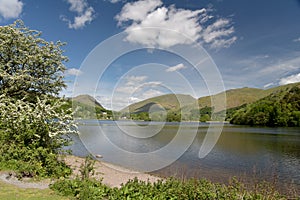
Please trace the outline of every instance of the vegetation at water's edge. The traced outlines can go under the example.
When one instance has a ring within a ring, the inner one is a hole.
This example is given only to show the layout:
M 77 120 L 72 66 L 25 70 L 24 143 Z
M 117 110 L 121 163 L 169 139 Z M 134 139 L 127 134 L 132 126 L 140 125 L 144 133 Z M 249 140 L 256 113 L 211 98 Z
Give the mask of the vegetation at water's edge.
M 122 184 L 120 188 L 111 188 L 102 183 L 102 180 L 91 179 L 89 174 L 93 173 L 93 167 L 94 161 L 89 157 L 87 157 L 84 164 L 82 165 L 80 170 L 81 174 L 74 179 L 60 179 L 49 187 L 59 194 L 65 196 L 83 200 L 88 199 L 109 199 L 113 200 L 128 199 L 138 199 L 149 200 L 158 199 L 156 200 L 173 199 L 183 200 L 190 199 L 228 199 L 232 200 L 237 199 L 288 199 L 288 197 L 280 194 L 269 183 L 261 183 L 251 188 L 248 188 L 243 184 L 235 179 L 232 179 L 228 185 L 213 183 L 204 179 L 200 180 L 192 179 L 186 181 L 182 181 L 177 179 L 171 178 L 164 180 L 160 180 L 153 183 L 137 180 L 139 179 L 129 180 L 126 184 Z M 295 193 L 292 197 L 296 197 Z
M 58 181 L 51 186 L 52 189 L 56 191 L 61 195 L 73 197 L 77 199 L 113 199 L 117 200 L 124 199 L 136 199 L 151 200 L 155 199 L 159 200 L 170 199 L 176 199 L 180 200 L 195 199 L 203 200 L 214 199 L 226 199 L 230 200 L 251 199 L 289 199 L 273 189 L 274 188 L 263 185 L 255 190 L 247 190 L 243 184 L 233 179 L 229 185 L 217 184 L 204 179 L 200 180 L 195 180 L 191 179 L 187 181 L 183 181 L 171 178 L 164 180 L 160 180 L 154 183 L 139 181 L 138 179 L 130 180 L 119 188 L 109 188 L 100 181 L 92 179 L 82 181 L 81 179 L 77 178 L 73 180 L 62 180 Z

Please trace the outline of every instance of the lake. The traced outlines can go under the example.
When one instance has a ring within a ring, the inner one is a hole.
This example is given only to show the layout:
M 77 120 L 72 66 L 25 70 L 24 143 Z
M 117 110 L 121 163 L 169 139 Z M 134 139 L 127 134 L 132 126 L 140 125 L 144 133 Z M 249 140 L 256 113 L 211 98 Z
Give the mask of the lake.
M 103 156 L 102 160 L 119 165 L 164 176 L 176 176 L 182 178 L 207 178 L 214 181 L 227 182 L 230 178 L 235 176 L 247 181 L 265 180 L 272 181 L 278 181 L 279 187 L 290 187 L 292 184 L 299 192 L 300 184 L 300 128 L 274 128 L 260 127 L 238 126 L 227 124 L 224 125 L 222 132 L 216 144 L 210 153 L 204 158 L 199 158 L 199 150 L 207 133 L 209 124 L 192 122 L 188 123 L 133 122 L 119 122 L 91 120 L 85 120 L 79 127 L 80 133 L 80 137 L 73 135 L 74 143 L 71 147 L 74 155 L 81 156 L 86 156 L 90 152 L 93 154 L 100 154 Z M 177 138 L 179 128 L 184 134 Z M 173 146 L 168 146 L 173 140 L 177 140 Z M 220 124 L 216 124 L 213 126 L 220 126 Z M 156 169 L 154 170 L 144 170 L 146 169 Z M 160 154 L 154 154 L 160 151 Z

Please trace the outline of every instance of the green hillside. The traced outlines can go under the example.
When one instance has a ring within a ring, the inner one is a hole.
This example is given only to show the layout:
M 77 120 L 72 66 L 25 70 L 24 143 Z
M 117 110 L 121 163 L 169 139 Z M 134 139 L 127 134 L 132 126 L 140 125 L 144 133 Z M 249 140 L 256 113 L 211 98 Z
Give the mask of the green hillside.
M 155 97 L 136 103 L 132 104 L 119 112 L 119 118 L 128 119 L 138 120 L 151 121 L 149 120 L 158 121 L 181 121 L 181 114 L 180 109 L 183 107 L 189 107 L 187 105 L 196 104 L 198 100 L 189 95 L 179 94 L 168 94 L 160 96 Z M 197 106 L 191 106 L 193 108 Z
M 247 105 L 242 108 L 238 109 L 234 112 L 232 112 L 230 122 L 234 124 L 247 125 L 273 126 L 300 126 L 300 84 L 292 84 L 281 88 L 281 90 L 274 90 L 270 95 L 255 102 Z
M 97 107 L 101 109 L 104 109 L 102 105 L 93 98 L 92 96 L 88 95 L 80 95 L 78 96 L 77 96 L 73 98 L 72 99 L 73 102 L 81 103 L 89 106 L 93 106 Z
M 291 84 L 275 87 L 268 89 L 249 88 L 247 87 L 235 89 L 232 89 L 225 91 L 226 95 L 226 99 L 227 109 L 235 108 L 240 106 L 244 104 L 247 104 L 252 103 L 269 95 L 273 93 L 275 93 L 279 91 L 291 89 L 293 87 L 297 85 L 300 85 L 300 83 L 293 83 L 295 84 Z M 209 96 L 205 96 L 207 97 L 202 97 L 198 99 L 200 109 L 201 108 L 206 107 L 210 107 L 211 105 L 211 97 Z M 225 94 L 224 93 L 220 93 L 220 94 L 213 95 L 212 97 L 217 97 L 221 94 Z
M 226 103 L 227 109 L 228 109 L 240 106 L 244 104 L 246 104 L 254 102 L 272 93 L 275 88 L 270 89 L 266 90 L 256 88 L 252 88 L 244 87 L 245 88 L 232 89 L 225 91 L 226 95 Z M 211 97 L 209 96 L 205 96 L 207 97 L 202 97 L 198 99 L 199 105 L 201 108 L 206 106 L 209 107 L 211 106 Z M 225 93 L 220 93 L 212 96 L 216 98 L 222 94 L 222 95 Z
M 197 100 L 188 95 L 176 94 L 169 94 L 151 98 L 131 105 L 121 111 L 121 117 L 129 118 L 139 120 L 155 120 L 178 121 L 183 120 L 187 121 L 194 120 L 206 121 L 213 120 L 222 120 L 225 113 L 221 110 L 215 110 L 216 114 L 212 117 L 213 109 L 211 106 L 211 98 L 217 98 L 225 93 L 221 93 L 211 96 L 202 97 Z M 232 89 L 225 91 L 226 95 L 227 111 L 226 110 L 227 120 L 232 119 L 234 114 L 239 110 L 244 108 L 251 104 L 268 97 L 279 93 L 283 95 L 284 91 L 290 91 L 294 87 L 300 85 L 300 82 L 288 85 L 280 86 L 264 90 L 256 88 L 246 88 Z
M 159 96 L 147 99 L 143 101 L 135 103 L 123 109 L 119 112 L 115 112 L 115 119 L 124 119 L 166 121 L 197 121 L 222 120 L 225 113 L 220 110 L 215 110 L 216 114 L 214 117 L 211 116 L 214 110 L 211 107 L 211 97 L 208 96 L 199 98 L 198 100 L 189 95 L 177 94 L 167 94 L 165 95 Z M 227 90 L 226 93 L 227 108 L 226 113 L 226 120 L 231 120 L 232 123 L 241 124 L 257 124 L 252 121 L 248 122 L 242 120 L 237 113 L 241 113 L 257 104 L 268 99 L 269 104 L 276 104 L 274 103 L 285 105 L 280 99 L 284 98 L 285 95 L 295 87 L 300 87 L 300 82 L 288 85 L 280 86 L 264 90 L 256 88 L 243 88 Z M 78 118 L 89 119 L 112 119 L 112 111 L 107 110 L 98 102 L 92 97 L 88 95 L 80 95 L 73 98 L 73 107 L 76 111 L 74 115 Z M 221 93 L 212 96 L 213 99 L 225 93 Z M 278 125 L 283 126 L 284 122 L 276 122 Z M 254 111 L 246 111 L 255 115 Z M 249 118 L 253 116 L 248 115 L 244 115 Z M 294 110 L 288 109 L 288 113 Z M 72 103 L 70 99 L 70 107 Z
M 70 99 L 69 98 L 70 107 L 72 106 L 74 111 L 75 111 L 74 115 L 76 118 L 87 119 L 111 119 L 112 117 L 112 111 L 108 110 L 107 110 L 96 100 L 92 97 L 88 95 L 80 95 Z
M 196 99 L 189 95 L 177 94 L 178 95 L 172 94 L 168 94 L 160 96 L 159 96 L 147 99 L 143 101 L 136 103 L 132 104 L 124 109 L 120 112 L 125 112 L 129 111 L 131 113 L 135 113 L 148 112 L 150 108 L 156 107 L 160 107 L 161 109 L 170 110 L 177 110 L 186 105 L 195 103 Z

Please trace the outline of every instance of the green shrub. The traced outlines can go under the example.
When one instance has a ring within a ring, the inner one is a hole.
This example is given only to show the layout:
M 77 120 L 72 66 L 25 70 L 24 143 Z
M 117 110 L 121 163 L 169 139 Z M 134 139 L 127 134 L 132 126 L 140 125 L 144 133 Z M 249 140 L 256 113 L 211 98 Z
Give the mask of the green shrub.
M 68 139 L 61 137 L 65 134 L 71 132 L 76 132 L 76 128 L 72 122 L 70 111 L 64 109 L 65 100 L 58 97 L 59 92 L 66 86 L 64 82 L 64 72 L 66 68 L 63 63 L 69 59 L 63 55 L 63 51 L 61 48 L 64 44 L 60 42 L 48 42 L 40 38 L 41 33 L 37 31 L 28 29 L 21 20 L 17 20 L 16 22 L 10 25 L 0 27 L 0 50 L 1 54 L 0 65 L 0 169 L 12 169 L 17 171 L 19 176 L 32 176 L 47 177 L 52 176 L 56 177 L 68 175 L 71 171 L 64 163 L 58 154 L 62 152 L 62 147 L 68 144 Z
M 228 200 L 239 200 L 243 199 L 247 200 L 270 199 L 288 199 L 281 195 L 268 184 L 264 183 L 260 183 L 253 189 L 248 189 L 240 182 L 235 179 L 232 179 L 231 183 L 227 185 L 214 183 L 204 179 L 198 180 L 193 179 L 186 181 L 182 181 L 177 179 L 171 178 L 164 180 L 160 180 L 154 183 L 147 182 L 138 180 L 137 178 L 130 180 L 119 188 L 115 188 L 111 189 L 94 179 L 87 179 L 83 181 L 78 177 L 74 180 L 61 180 L 53 184 L 51 188 L 66 196 L 71 196 L 77 199 L 99 199 L 122 200 L 134 199 L 135 200 L 163 200 L 167 199 L 174 200 L 200 199 L 207 200 L 217 200 L 221 199 Z
M 64 196 L 69 196 L 74 197 L 77 199 L 85 200 L 89 199 L 96 200 L 104 198 L 102 197 L 107 197 L 111 190 L 111 189 L 102 183 L 102 180 L 97 180 L 91 177 L 94 173 L 94 168 L 95 160 L 93 160 L 91 155 L 90 155 L 88 156 L 87 156 L 84 162 L 80 167 L 80 176 L 78 176 L 74 179 L 73 180 L 67 179 L 61 179 L 55 182 L 54 184 L 50 185 L 50 188 L 56 191 L 60 194 Z
M 69 175 L 71 171 L 62 160 L 60 153 L 62 152 L 62 147 L 68 144 L 68 140 L 61 137 L 68 132 L 76 132 L 76 128 L 74 124 L 71 123 L 71 116 L 66 114 L 62 111 L 60 113 L 55 111 L 63 104 L 63 101 L 58 99 L 51 102 L 45 98 L 41 100 L 37 97 L 37 103 L 31 103 L 20 100 L 16 100 L 0 95 L 0 168 L 16 170 L 20 177 L 25 176 L 35 177 L 33 176 L 47 177 L 52 176 L 57 177 Z
M 72 180 L 64 179 L 66 180 L 60 180 L 56 182 L 50 186 L 51 189 L 57 191 L 60 195 L 74 197 L 77 199 L 85 200 L 89 199 L 93 199 L 97 200 L 102 198 L 107 197 L 111 189 L 105 185 L 100 181 L 93 179 L 82 180 L 78 177 Z

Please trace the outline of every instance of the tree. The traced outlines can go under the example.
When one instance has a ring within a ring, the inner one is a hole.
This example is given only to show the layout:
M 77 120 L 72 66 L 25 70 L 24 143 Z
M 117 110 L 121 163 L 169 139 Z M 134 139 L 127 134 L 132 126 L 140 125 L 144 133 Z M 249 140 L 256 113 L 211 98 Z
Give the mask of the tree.
M 180 110 L 176 111 L 171 111 L 173 110 L 167 112 L 167 114 L 166 121 L 169 122 L 180 122 L 181 120 L 181 112 Z
M 0 168 L 5 168 L 17 170 L 21 176 L 26 175 L 34 176 L 36 175 L 45 177 L 50 176 L 60 176 L 70 173 L 70 169 L 60 160 L 58 154 L 62 152 L 62 147 L 68 144 L 68 138 L 62 135 L 68 133 L 77 132 L 76 127 L 69 112 L 64 108 L 65 100 L 57 97 L 58 93 L 65 85 L 63 79 L 63 73 L 66 68 L 63 63 L 68 58 L 62 55 L 63 51 L 60 49 L 62 43 L 47 42 L 40 38 L 40 32 L 30 30 L 23 25 L 23 22 L 18 20 L 14 24 L 6 26 L 0 27 Z
M 11 25 L 0 27 L 0 93 L 10 97 L 19 98 L 30 97 L 37 94 L 41 95 L 42 94 L 57 95 L 59 92 L 65 85 L 63 78 L 63 74 L 66 68 L 63 63 L 68 60 L 67 57 L 62 55 L 63 51 L 60 47 L 65 44 L 61 42 L 48 42 L 40 38 L 41 32 L 31 30 L 24 26 L 23 21 L 18 20 Z
M 237 110 L 231 113 L 231 118 L 230 122 L 234 124 L 254 125 L 267 126 L 300 126 L 300 89 L 297 84 L 289 89 L 283 90 L 276 93 L 271 94 L 266 97 Z
M 211 117 L 207 114 L 203 114 L 205 115 L 201 115 L 200 120 L 200 122 L 206 122 L 211 120 Z

